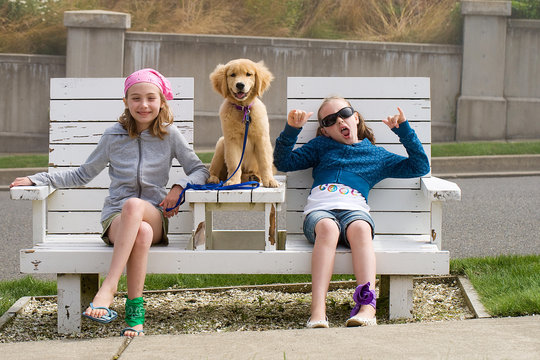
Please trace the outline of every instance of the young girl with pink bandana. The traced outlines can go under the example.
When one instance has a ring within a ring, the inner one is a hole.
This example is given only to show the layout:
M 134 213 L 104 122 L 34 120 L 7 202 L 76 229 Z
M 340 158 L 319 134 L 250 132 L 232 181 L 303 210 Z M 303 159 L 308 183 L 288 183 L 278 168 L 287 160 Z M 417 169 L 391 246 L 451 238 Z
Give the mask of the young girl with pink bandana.
M 15 179 L 10 186 L 51 185 L 56 188 L 86 185 L 108 165 L 110 181 L 109 196 L 105 199 L 101 219 L 103 227 L 102 238 L 107 244 L 114 246 L 109 272 L 90 305 L 82 315 L 99 323 L 109 323 L 117 317 L 117 312 L 108 308 L 114 299 L 120 277 L 125 267 L 127 272 L 126 322 L 129 326 L 122 331 L 122 335 L 133 337 L 143 334 L 144 315 L 145 311 L 142 295 L 146 273 L 148 253 L 153 244 L 167 245 L 168 219 L 178 213 L 176 203 L 181 192 L 188 182 L 194 184 L 204 184 L 210 175 L 173 122 L 173 116 L 166 100 L 174 99 L 169 81 L 157 71 L 152 69 L 142 69 L 128 76 L 125 81 L 124 92 L 125 110 L 116 124 L 106 129 L 97 146 L 85 162 L 77 169 L 54 173 L 42 173 Z M 174 157 L 182 165 L 186 177 L 177 180 L 168 193 L 165 187 L 169 179 L 169 173 Z

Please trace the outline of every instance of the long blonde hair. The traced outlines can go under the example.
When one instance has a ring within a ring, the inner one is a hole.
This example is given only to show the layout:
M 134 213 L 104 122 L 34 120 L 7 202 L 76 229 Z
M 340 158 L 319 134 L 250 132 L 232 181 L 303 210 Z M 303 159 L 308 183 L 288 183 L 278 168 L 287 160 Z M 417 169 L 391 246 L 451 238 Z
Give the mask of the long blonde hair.
M 363 117 L 359 112 L 355 110 L 355 112 L 359 119 L 357 126 L 358 139 L 362 140 L 366 138 L 373 144 L 375 144 L 375 138 L 372 130 L 367 126 Z M 329 102 L 335 100 L 341 100 L 345 101 L 348 105 L 352 107 L 351 103 L 346 99 L 342 97 L 338 96 L 332 96 L 324 99 L 319 108 L 317 113 L 317 117 L 319 122 L 319 126 L 316 135 L 318 136 L 323 135 L 322 131 L 322 127 L 320 123 L 321 119 L 321 115 L 320 112 L 323 106 Z
M 161 107 L 157 117 L 154 120 L 148 129 L 151 135 L 159 137 L 162 140 L 167 132 L 166 127 L 172 124 L 174 120 L 173 114 L 170 108 L 164 95 L 160 91 Z M 126 107 L 124 111 L 119 118 L 118 121 L 128 132 L 129 136 L 134 138 L 138 136 L 136 122 L 132 115 L 127 107 Z

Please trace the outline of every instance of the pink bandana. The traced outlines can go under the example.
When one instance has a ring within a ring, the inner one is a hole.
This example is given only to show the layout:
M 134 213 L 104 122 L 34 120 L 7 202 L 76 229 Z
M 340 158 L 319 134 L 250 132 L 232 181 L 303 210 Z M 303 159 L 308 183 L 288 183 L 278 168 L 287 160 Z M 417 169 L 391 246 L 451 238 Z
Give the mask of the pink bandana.
M 173 95 L 170 83 L 164 76 L 157 71 L 151 68 L 147 68 L 136 71 L 127 77 L 125 81 L 124 94 L 127 94 L 128 89 L 133 85 L 137 83 L 146 82 L 151 83 L 157 86 L 162 92 L 167 100 L 173 100 Z

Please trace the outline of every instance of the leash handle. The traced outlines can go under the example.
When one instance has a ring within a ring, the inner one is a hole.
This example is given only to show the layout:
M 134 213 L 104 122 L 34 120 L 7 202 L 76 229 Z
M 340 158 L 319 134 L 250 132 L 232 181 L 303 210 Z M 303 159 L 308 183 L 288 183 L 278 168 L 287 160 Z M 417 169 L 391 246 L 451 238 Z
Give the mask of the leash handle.
M 189 189 L 198 190 L 226 190 L 249 189 L 254 189 L 260 186 L 259 182 L 255 181 L 250 181 L 232 185 L 223 185 L 233 177 L 240 167 L 243 160 L 244 155 L 247 142 L 247 137 L 251 120 L 249 113 L 251 105 L 244 108 L 244 113 L 243 122 L 245 122 L 245 132 L 243 142 L 243 146 L 241 158 L 238 165 L 232 175 L 228 179 L 217 184 L 195 184 L 187 183 L 186 187 L 182 191 L 177 202 L 174 207 L 165 209 L 167 212 L 172 210 L 181 205 L 185 202 L 185 191 Z

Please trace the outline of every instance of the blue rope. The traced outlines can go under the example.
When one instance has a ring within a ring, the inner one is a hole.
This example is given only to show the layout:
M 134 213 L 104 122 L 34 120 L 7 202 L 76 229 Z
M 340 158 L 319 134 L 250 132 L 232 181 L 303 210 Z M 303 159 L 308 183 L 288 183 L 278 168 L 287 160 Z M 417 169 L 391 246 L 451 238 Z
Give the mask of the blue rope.
M 259 182 L 255 181 L 250 181 L 232 185 L 224 185 L 227 181 L 231 179 L 239 169 L 243 160 L 246 145 L 249 126 L 251 120 L 249 115 L 250 111 L 249 106 L 245 106 L 244 109 L 244 113 L 243 122 L 245 122 L 245 132 L 243 142 L 243 146 L 241 158 L 237 167 L 231 176 L 226 180 L 216 184 L 195 184 L 187 183 L 186 187 L 183 189 L 175 206 L 171 208 L 166 208 L 167 212 L 172 210 L 181 205 L 185 202 L 185 191 L 189 189 L 198 190 L 227 190 L 250 189 L 254 189 L 260 186 Z

